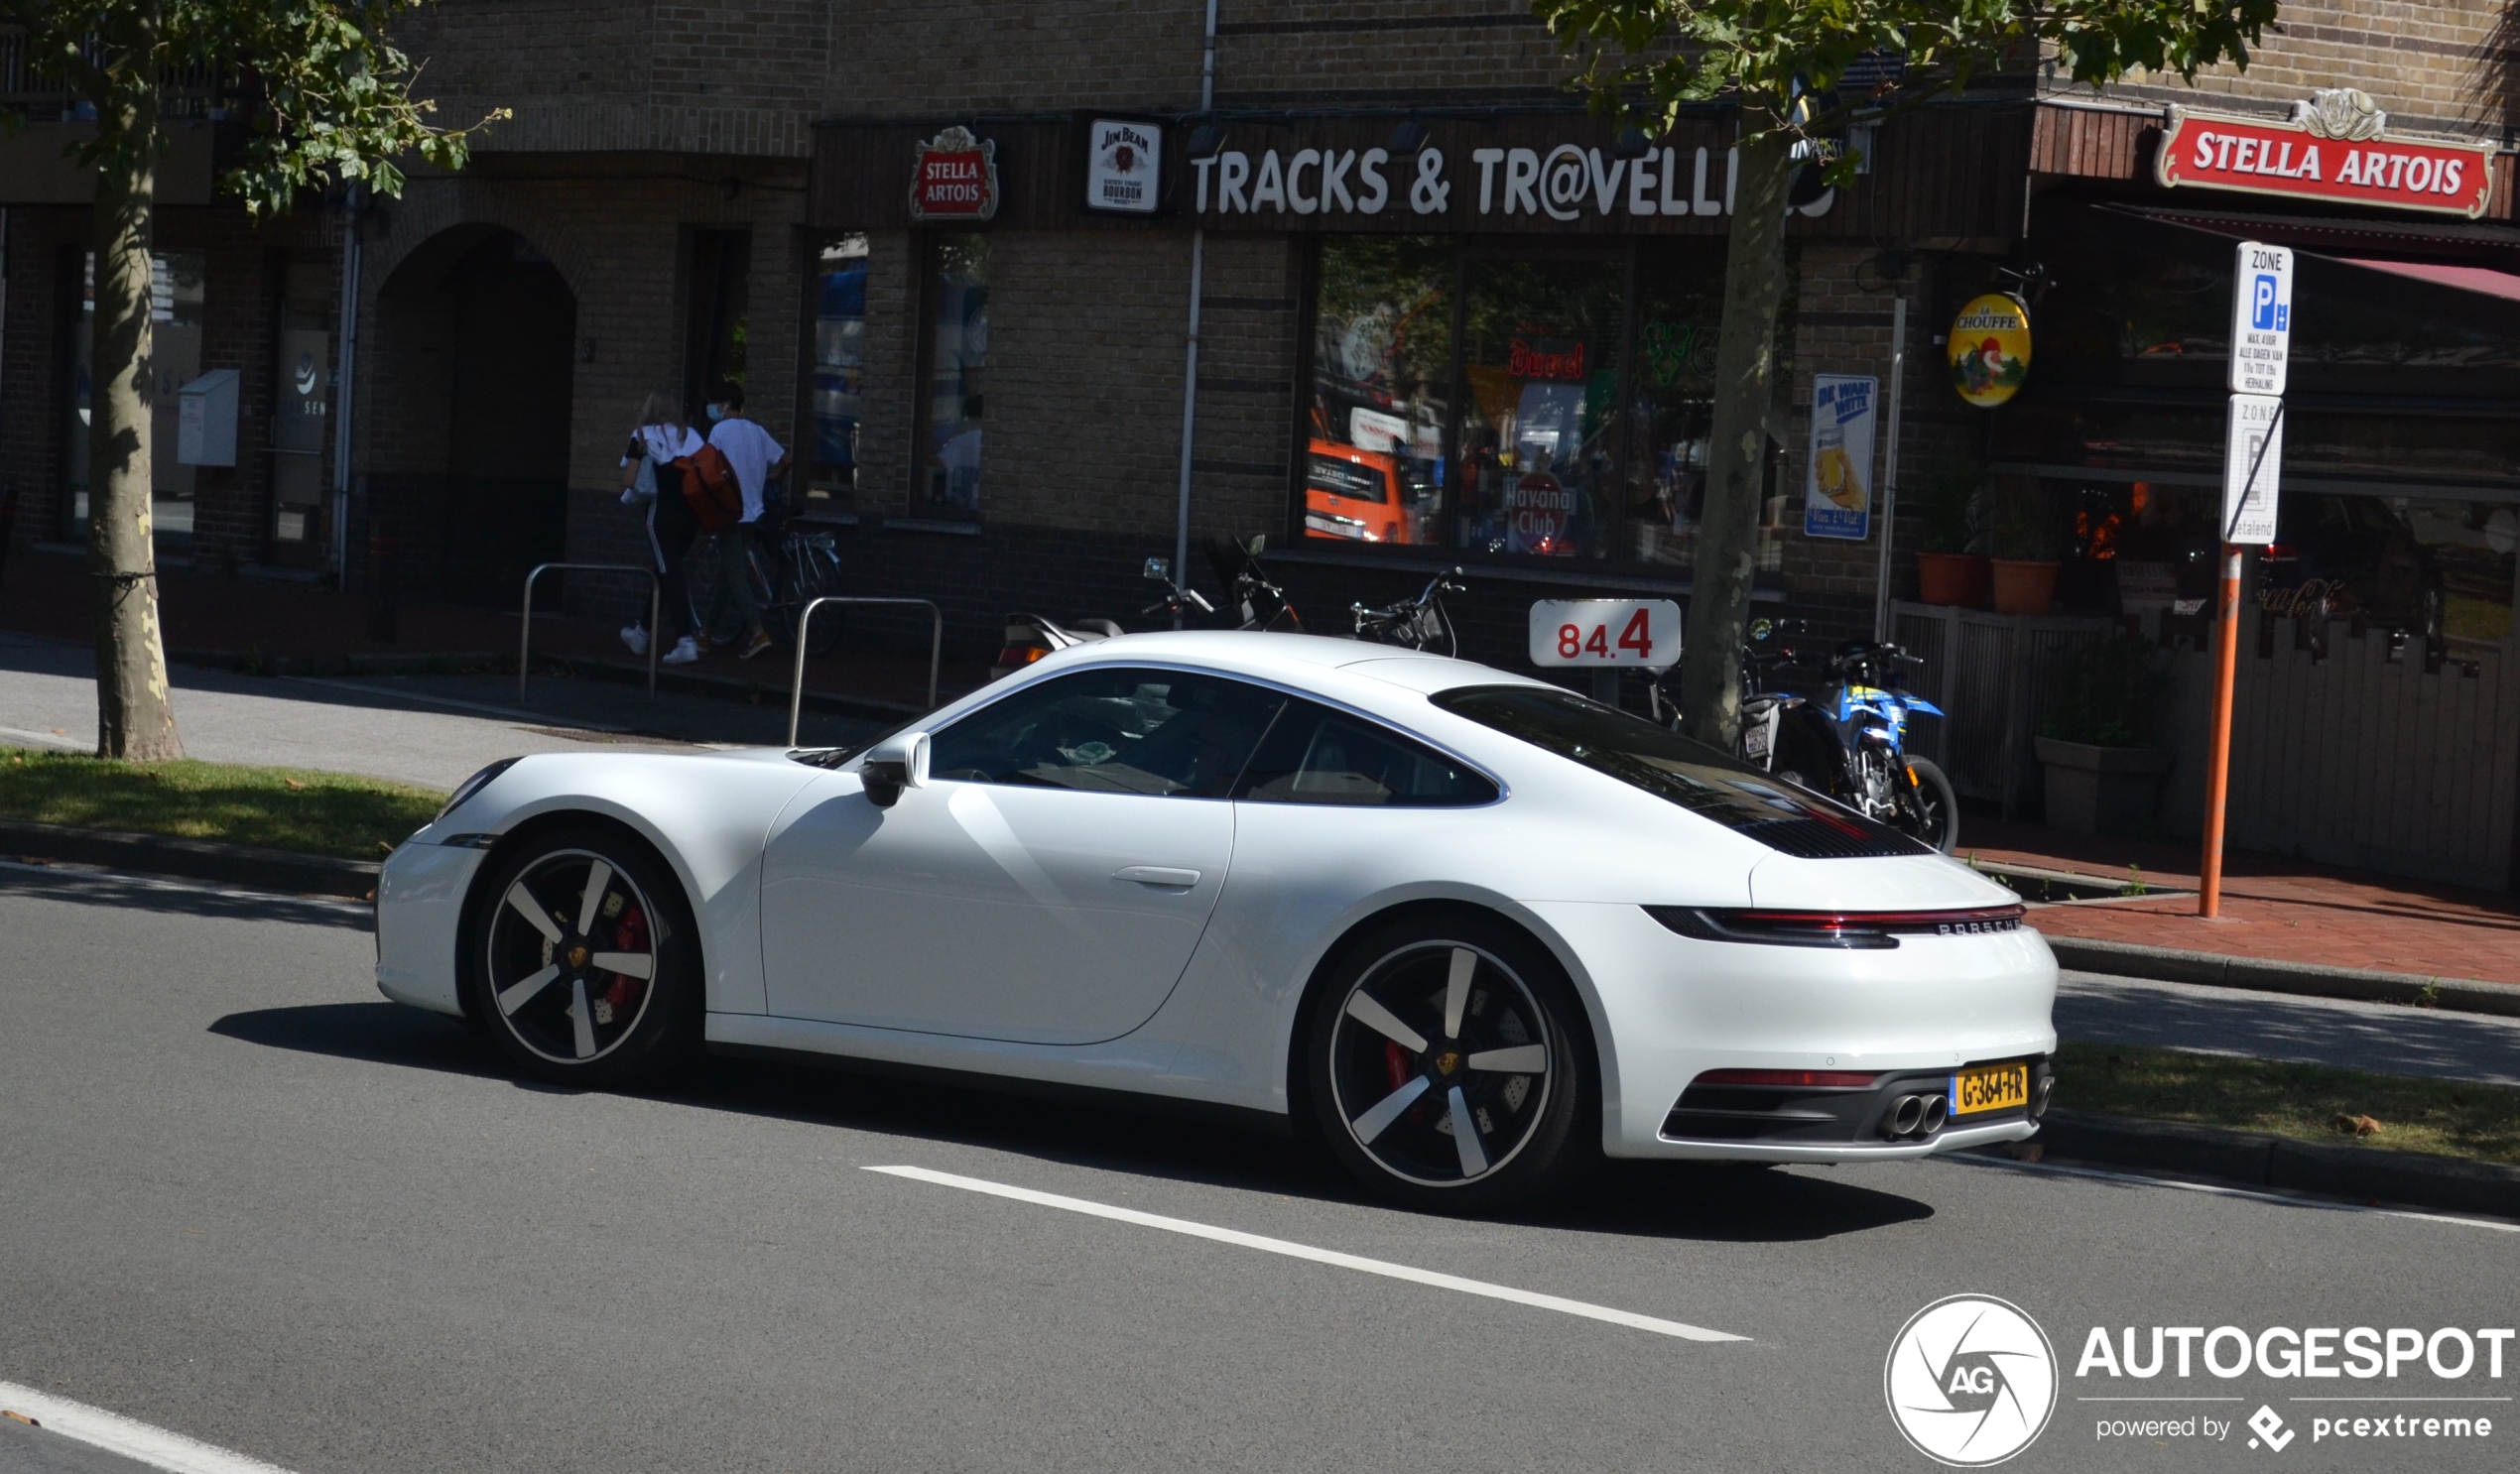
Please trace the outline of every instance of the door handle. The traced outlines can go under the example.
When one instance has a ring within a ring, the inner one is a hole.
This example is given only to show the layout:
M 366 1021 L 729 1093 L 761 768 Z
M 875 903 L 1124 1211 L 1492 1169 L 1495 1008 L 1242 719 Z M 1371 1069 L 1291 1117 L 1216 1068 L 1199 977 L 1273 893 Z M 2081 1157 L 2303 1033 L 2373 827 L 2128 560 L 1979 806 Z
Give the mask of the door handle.
M 1188 889 L 1196 886 L 1201 878 L 1201 871 L 1195 869 L 1134 864 L 1114 871 L 1113 879 L 1155 887 Z

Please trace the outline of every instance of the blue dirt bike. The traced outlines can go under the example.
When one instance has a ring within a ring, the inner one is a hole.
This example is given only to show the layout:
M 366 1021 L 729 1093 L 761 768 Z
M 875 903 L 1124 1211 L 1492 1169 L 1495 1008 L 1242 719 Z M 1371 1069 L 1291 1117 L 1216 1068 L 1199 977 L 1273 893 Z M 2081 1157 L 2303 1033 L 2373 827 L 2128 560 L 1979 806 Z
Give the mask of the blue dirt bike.
M 1894 644 L 1865 641 L 1842 642 L 1823 664 L 1827 682 L 1806 695 L 1776 688 L 1779 670 L 1814 664 L 1793 641 L 1799 623 L 1762 620 L 1753 621 L 1743 655 L 1745 690 L 1737 755 L 1757 767 L 1900 830 L 1948 855 L 1955 850 L 1958 827 L 1957 799 L 1946 774 L 1932 761 L 1905 752 L 1907 721 L 1912 714 L 1942 715 L 1940 707 L 1904 689 L 1905 675 L 1923 662 Z

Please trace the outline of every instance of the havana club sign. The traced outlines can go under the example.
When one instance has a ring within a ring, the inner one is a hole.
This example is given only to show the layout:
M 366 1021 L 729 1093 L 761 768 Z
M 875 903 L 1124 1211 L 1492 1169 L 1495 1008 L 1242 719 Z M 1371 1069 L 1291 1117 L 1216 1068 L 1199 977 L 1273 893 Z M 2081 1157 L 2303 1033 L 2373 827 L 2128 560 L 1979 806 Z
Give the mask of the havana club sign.
M 2377 207 L 2454 214 L 2472 219 L 2483 215 L 2490 195 L 2492 145 L 2409 139 L 2386 132 L 2386 116 L 2358 89 L 2324 89 L 2282 121 L 2214 114 L 2172 105 L 2168 110 L 2155 165 L 2156 181 L 2165 187 L 2194 186 Z
M 910 216 L 917 221 L 982 222 L 994 218 L 1000 201 L 995 140 L 978 140 L 967 128 L 952 126 L 942 130 L 934 139 L 917 142 L 910 198 Z

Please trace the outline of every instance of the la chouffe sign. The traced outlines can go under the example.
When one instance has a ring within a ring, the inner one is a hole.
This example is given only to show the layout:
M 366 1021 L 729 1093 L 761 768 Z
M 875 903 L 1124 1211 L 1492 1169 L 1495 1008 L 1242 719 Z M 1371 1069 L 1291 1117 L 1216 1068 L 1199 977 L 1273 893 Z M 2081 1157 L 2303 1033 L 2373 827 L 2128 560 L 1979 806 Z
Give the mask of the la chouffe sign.
M 966 128 L 951 125 L 933 138 L 916 143 L 910 200 L 910 217 L 920 222 L 980 222 L 992 219 L 997 213 L 1000 196 L 995 141 L 978 139 Z
M 2156 181 L 2165 187 L 2191 186 L 2477 217 L 2487 209 L 2491 186 L 2492 146 L 2412 139 L 2388 134 L 2385 114 L 2361 91 L 2341 88 L 2321 90 L 2311 101 L 2296 103 L 2291 119 L 2275 121 L 2169 108 L 2155 165 Z

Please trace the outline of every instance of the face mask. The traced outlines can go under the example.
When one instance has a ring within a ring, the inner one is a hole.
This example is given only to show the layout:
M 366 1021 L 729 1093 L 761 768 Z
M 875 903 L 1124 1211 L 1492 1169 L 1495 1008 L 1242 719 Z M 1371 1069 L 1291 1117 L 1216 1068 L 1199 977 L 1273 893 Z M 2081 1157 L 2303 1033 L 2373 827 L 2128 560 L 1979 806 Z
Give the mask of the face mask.
M 723 420 L 725 412 L 721 406 L 715 404 L 707 405 L 705 412 L 708 419 L 713 423 Z

